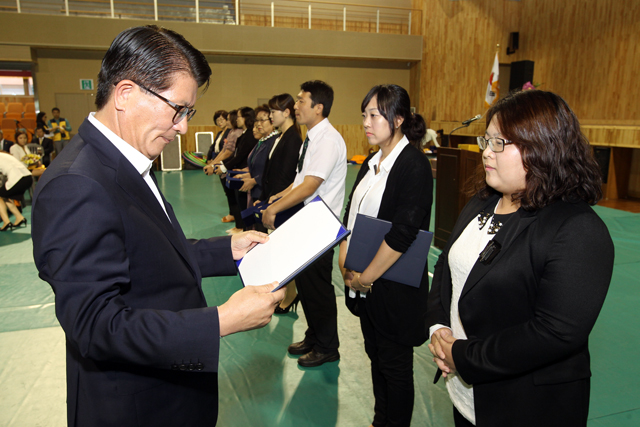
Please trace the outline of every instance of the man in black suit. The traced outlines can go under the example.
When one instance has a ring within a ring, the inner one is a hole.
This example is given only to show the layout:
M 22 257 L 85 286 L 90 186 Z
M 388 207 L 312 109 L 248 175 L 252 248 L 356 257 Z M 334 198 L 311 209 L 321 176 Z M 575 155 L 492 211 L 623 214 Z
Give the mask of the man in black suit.
M 10 148 L 14 143 L 14 142 L 4 139 L 4 135 L 1 129 L 0 132 L 0 151 L 3 151 L 9 153 Z
M 45 137 L 45 133 L 43 127 L 36 128 L 36 133 L 32 141 L 33 143 L 37 143 L 43 147 L 44 154 L 42 159 L 42 163 L 43 163 L 45 167 L 48 167 L 50 163 L 50 154 L 53 152 L 54 148 L 53 140 Z
M 89 115 L 71 142 L 46 171 L 37 187 L 32 209 L 34 258 L 41 278 L 53 286 L 57 317 L 66 334 L 68 425 L 73 426 L 211 426 L 216 424 L 218 409 L 217 372 L 221 336 L 266 325 L 285 291 L 271 292 L 275 284 L 244 288 L 219 307 L 208 307 L 201 286 L 201 277 L 237 274 L 235 262 L 251 248 L 269 237 L 252 231 L 229 237 L 198 240 L 186 239 L 172 208 L 159 190 L 151 167 L 153 161 L 178 133 L 185 134 L 200 87 L 207 87 L 211 72 L 205 57 L 178 33 L 154 26 L 130 28 L 118 35 L 104 57 L 98 79 L 97 112 Z

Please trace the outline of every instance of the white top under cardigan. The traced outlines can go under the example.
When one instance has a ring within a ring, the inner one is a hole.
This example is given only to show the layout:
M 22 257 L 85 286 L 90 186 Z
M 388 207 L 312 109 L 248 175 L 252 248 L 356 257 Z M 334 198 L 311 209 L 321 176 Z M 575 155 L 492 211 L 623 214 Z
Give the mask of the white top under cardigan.
M 358 213 L 373 217 L 377 217 L 389 174 L 395 162 L 399 155 L 410 142 L 404 135 L 403 137 L 384 160 L 380 163 L 382 155 L 382 150 L 380 150 L 368 161 L 367 165 L 361 166 L 370 168 L 359 183 L 353 194 L 349 216 L 347 223 L 347 228 L 352 231 Z M 354 290 L 349 290 L 349 297 L 355 298 L 356 294 Z M 362 298 L 366 297 L 366 293 L 359 293 Z M 347 236 L 347 244 L 349 244 L 351 235 Z M 375 174 L 378 167 L 380 172 Z

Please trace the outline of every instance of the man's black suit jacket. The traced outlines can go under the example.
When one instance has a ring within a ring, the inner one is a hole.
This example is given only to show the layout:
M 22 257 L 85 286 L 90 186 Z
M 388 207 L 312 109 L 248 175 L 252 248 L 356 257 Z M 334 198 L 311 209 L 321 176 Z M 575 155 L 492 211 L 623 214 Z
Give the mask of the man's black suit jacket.
M 169 203 L 163 198 L 170 221 L 143 178 L 113 144 L 86 119 L 78 133 L 42 176 L 34 196 L 32 233 L 35 261 L 41 277 L 51 285 L 55 293 L 56 315 L 66 334 L 67 346 L 67 382 L 68 422 L 70 426 L 214 425 L 217 417 L 217 374 L 219 343 L 219 327 L 216 307 L 208 308 L 201 287 L 201 276 L 236 274 L 229 238 L 202 240 L 186 240 Z
M 520 209 L 509 218 L 493 239 L 502 247 L 490 263 L 476 262 L 468 277 L 459 300 L 459 314 L 468 339 L 456 341 L 453 346 L 453 356 L 457 371 L 466 382 L 473 385 L 477 426 L 586 426 L 589 404 L 590 355 L 588 349 L 588 338 L 603 304 L 611 278 L 614 258 L 613 244 L 605 224 L 586 203 L 557 201 L 537 211 L 529 212 Z M 492 212 L 500 196 L 494 195 L 487 200 L 472 199 L 462 211 L 449 240 L 436 265 L 430 294 L 427 328 L 438 323 L 449 326 L 452 286 L 448 257 L 451 246 L 470 222 L 475 221 L 480 211 Z
M 3 139 L 0 148 L 0 150 L 9 153 L 10 151 L 10 149 L 14 142 L 6 139 Z

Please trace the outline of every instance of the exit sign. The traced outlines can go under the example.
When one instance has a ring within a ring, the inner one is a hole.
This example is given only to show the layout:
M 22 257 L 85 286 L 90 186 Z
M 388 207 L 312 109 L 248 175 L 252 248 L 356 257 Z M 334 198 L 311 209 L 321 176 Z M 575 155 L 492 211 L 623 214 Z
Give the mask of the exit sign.
M 94 79 L 80 79 L 80 89 L 83 90 L 92 90 L 94 89 L 93 80 Z

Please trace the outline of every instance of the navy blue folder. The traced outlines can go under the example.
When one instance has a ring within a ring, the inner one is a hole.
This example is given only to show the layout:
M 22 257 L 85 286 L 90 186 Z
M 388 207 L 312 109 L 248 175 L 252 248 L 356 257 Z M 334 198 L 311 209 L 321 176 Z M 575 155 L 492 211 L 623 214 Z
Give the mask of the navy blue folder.
M 230 176 L 226 176 L 226 184 L 227 188 L 234 190 L 238 190 L 243 187 L 244 182 L 243 180 L 238 178 L 234 178 Z
M 392 227 L 391 222 L 357 213 L 356 221 L 353 229 L 345 262 L 345 268 L 362 273 L 373 259 L 378 251 L 386 235 Z M 428 231 L 420 230 L 416 239 L 406 252 L 383 274 L 382 278 L 415 287 L 419 287 L 425 270 L 433 233 Z
M 263 201 L 253 206 L 252 206 L 241 212 L 242 219 L 245 225 L 249 226 L 262 221 L 262 215 L 261 211 L 267 209 L 270 204 L 268 201 Z M 278 213 L 275 218 L 274 224 L 275 228 L 279 227 L 301 209 L 305 206 L 303 202 L 288 209 Z

